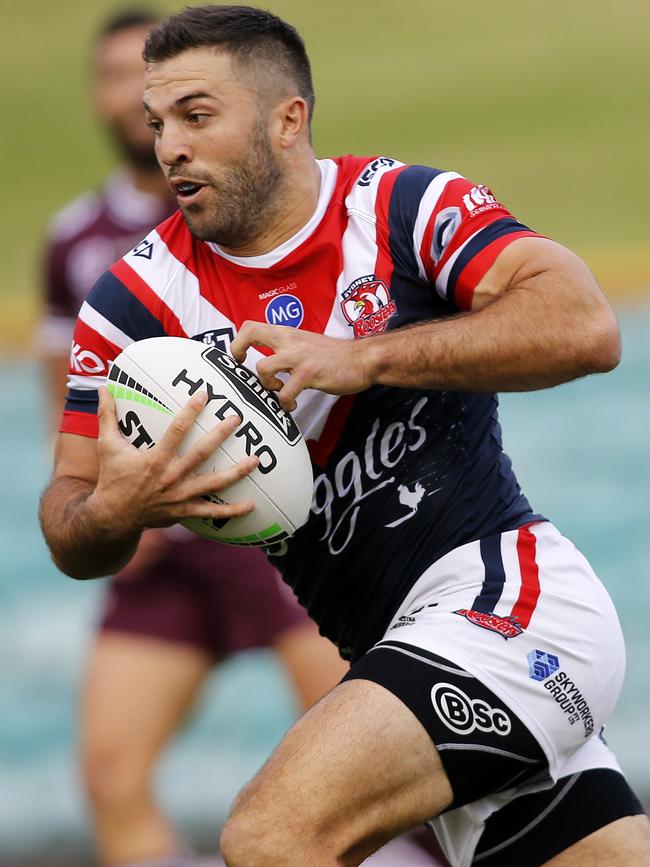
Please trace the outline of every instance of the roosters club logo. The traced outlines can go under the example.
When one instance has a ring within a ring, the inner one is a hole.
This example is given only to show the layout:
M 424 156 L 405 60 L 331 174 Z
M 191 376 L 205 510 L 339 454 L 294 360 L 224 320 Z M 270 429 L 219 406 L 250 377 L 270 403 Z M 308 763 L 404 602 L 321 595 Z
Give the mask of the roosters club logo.
M 346 319 L 353 329 L 356 338 L 363 337 L 383 332 L 387 327 L 389 319 L 397 313 L 397 306 L 395 301 L 390 298 L 389 291 L 385 283 L 373 274 L 361 277 L 352 282 L 343 294 L 341 305 Z

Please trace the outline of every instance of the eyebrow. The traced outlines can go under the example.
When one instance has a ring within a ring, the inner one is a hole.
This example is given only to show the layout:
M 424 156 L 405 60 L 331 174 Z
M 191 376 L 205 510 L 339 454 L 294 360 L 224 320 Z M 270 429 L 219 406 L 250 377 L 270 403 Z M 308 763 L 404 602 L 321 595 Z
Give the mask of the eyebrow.
M 213 101 L 217 101 L 215 97 L 208 93 L 203 91 L 197 91 L 185 95 L 174 101 L 174 106 L 180 106 L 194 99 L 209 99 Z M 151 109 L 146 102 L 143 102 L 144 109 L 151 113 Z

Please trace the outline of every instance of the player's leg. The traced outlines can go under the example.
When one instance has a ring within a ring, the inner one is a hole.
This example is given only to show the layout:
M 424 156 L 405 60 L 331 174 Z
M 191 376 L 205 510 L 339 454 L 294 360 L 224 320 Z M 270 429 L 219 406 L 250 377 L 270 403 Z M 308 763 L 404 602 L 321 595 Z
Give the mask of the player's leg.
M 92 815 L 97 849 L 104 865 L 127 864 L 176 854 L 182 849 L 174 831 L 157 806 L 152 783 L 153 773 L 160 754 L 187 715 L 214 660 L 205 652 L 195 647 L 118 632 L 101 632 L 90 655 L 83 688 L 81 717 L 82 737 L 82 769 Z
M 228 867 L 303 867 L 306 863 L 313 867 L 358 864 L 388 840 L 420 824 L 449 804 L 453 794 L 431 739 L 414 715 L 393 695 L 378 684 L 357 680 L 339 685 L 298 721 L 254 780 L 242 791 L 222 834 L 222 850 Z
M 550 867 L 619 867 L 650 867 L 650 823 L 646 815 L 636 815 L 622 818 L 592 833 L 546 863 Z

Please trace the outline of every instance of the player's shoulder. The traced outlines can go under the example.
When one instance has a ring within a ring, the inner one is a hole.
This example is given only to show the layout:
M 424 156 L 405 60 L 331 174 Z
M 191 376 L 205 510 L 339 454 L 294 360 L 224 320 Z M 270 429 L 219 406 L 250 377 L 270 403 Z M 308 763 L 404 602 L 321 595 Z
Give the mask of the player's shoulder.
M 430 166 L 405 163 L 395 158 L 386 156 L 362 157 L 347 157 L 338 158 L 345 192 L 345 204 L 349 212 L 365 213 L 375 221 L 379 211 L 386 210 L 389 204 L 400 210 L 416 208 L 431 184 L 437 179 L 437 186 L 443 186 L 448 182 L 461 177 L 457 172 L 452 172 Z
M 52 244 L 61 244 L 69 242 L 86 232 L 94 225 L 101 216 L 103 209 L 103 197 L 97 190 L 89 190 L 76 197 L 57 211 L 50 221 L 47 227 L 47 237 Z

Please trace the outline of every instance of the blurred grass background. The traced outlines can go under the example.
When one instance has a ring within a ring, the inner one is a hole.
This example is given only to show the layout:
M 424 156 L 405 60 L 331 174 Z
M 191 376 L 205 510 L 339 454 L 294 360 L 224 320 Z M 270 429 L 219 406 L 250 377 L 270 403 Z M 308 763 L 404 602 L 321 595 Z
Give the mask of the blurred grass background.
M 314 138 L 318 154 L 379 153 L 460 171 L 478 182 L 488 184 L 522 221 L 583 253 L 613 298 L 627 297 L 647 285 L 650 271 L 650 174 L 646 166 L 650 149 L 650 113 L 648 109 L 650 6 L 638 0 L 549 0 L 545 4 L 507 0 L 489 4 L 475 0 L 459 4 L 412 0 L 398 4 L 384 0 L 331 0 L 326 4 L 304 0 L 274 0 L 265 5 L 294 23 L 305 37 L 312 60 L 317 92 Z M 95 185 L 112 163 L 112 155 L 87 108 L 88 45 L 103 14 L 126 5 L 113 0 L 13 3 L 2 0 L 3 48 L 0 57 L 3 186 L 0 345 L 13 350 L 26 345 L 37 308 L 38 244 L 49 216 L 74 194 Z M 177 8 L 171 3 L 155 4 L 163 12 Z
M 314 138 L 317 154 L 378 153 L 459 171 L 491 188 L 522 221 L 585 255 L 622 317 L 626 350 L 623 365 L 612 375 L 537 394 L 507 397 L 503 403 L 507 447 L 533 502 L 589 553 L 619 606 L 630 650 L 626 691 L 610 727 L 618 751 L 646 804 L 650 804 L 650 760 L 644 742 L 648 710 L 647 567 L 650 551 L 647 533 L 650 287 L 650 115 L 648 108 L 650 5 L 638 0 L 550 0 L 546 3 L 412 0 L 397 4 L 382 0 L 269 0 L 264 5 L 293 22 L 304 35 L 311 56 L 317 92 Z M 5 617 L 0 626 L 0 658 L 16 660 L 3 679 L 6 703 L 0 718 L 0 867 L 88 866 L 88 836 L 74 762 L 74 709 L 76 685 L 101 587 L 64 581 L 49 563 L 36 523 L 36 497 L 50 469 L 38 416 L 39 378 L 33 359 L 5 359 L 0 375 L 6 429 L 0 452 L 11 514 L 0 525 L 0 593 Z M 101 181 L 114 159 L 88 108 L 87 78 L 90 41 L 102 15 L 131 4 L 109 0 L 18 3 L 0 0 L 3 42 L 0 58 L 0 164 L 4 168 L 0 234 L 0 353 L 23 356 L 35 349 L 30 336 L 37 315 L 40 242 L 49 217 L 72 197 Z M 294 709 L 271 660 L 236 661 L 207 694 L 199 729 L 190 729 L 161 780 L 179 816 L 212 830 L 237 789 L 289 723 Z M 163 12 L 177 8 L 168 2 L 149 5 Z

